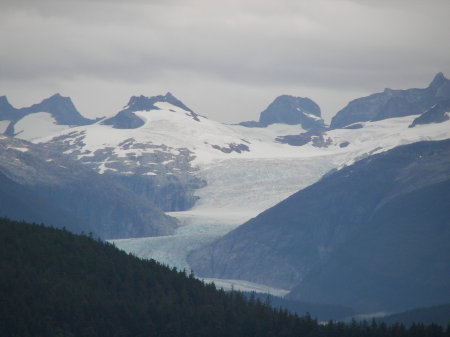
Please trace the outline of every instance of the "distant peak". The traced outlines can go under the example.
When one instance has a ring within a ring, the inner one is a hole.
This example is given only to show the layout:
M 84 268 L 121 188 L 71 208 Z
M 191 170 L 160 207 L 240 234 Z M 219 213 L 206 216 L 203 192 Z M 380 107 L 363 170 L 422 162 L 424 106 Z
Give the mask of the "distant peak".
M 319 106 L 315 102 L 308 98 L 304 97 L 298 97 L 287 95 L 281 95 L 276 98 L 265 110 L 261 112 L 259 121 L 260 125 L 265 126 L 276 123 L 289 124 L 293 125 L 298 124 L 302 125 L 303 128 L 308 129 L 317 128 L 315 127 L 323 126 L 323 121 L 321 118 L 321 111 Z
M 57 93 L 53 95 L 46 99 L 49 100 L 71 100 L 70 97 L 65 97 L 60 94 L 61 93 Z
M 435 80 L 438 79 L 445 79 L 445 77 L 443 73 L 441 72 L 440 72 L 436 74 L 434 78 Z
M 8 100 L 6 95 L 2 95 L 4 96 L 0 96 L 0 104 L 10 104 Z
M 3 95 L 4 96 L 0 96 L 0 109 L 3 110 L 10 110 L 15 108 L 8 102 L 7 96 Z
M 176 98 L 171 92 L 167 92 L 165 96 L 167 98 Z
M 438 87 L 444 83 L 445 81 L 449 81 L 448 80 L 444 75 L 442 72 L 440 72 L 436 74 L 429 86 L 430 87 Z

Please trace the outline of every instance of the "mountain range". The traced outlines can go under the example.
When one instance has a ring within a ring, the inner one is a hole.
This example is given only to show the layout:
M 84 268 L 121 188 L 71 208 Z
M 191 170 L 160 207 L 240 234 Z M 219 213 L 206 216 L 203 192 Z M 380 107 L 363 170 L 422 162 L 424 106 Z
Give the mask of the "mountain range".
M 442 73 L 438 73 L 426 89 L 413 89 L 401 90 L 385 89 L 382 93 L 378 93 L 351 101 L 346 107 L 336 113 L 331 122 L 330 128 L 342 128 L 358 122 L 373 121 L 396 117 L 421 114 L 436 104 L 442 101 L 450 99 L 450 82 Z
M 424 257 L 426 250 L 448 254 L 441 241 L 446 237 L 447 173 L 447 141 L 450 137 L 450 81 L 439 72 L 426 88 L 401 90 L 386 89 L 382 92 L 353 100 L 333 118 L 330 127 L 323 122 L 319 105 L 309 98 L 280 95 L 262 112 L 258 120 L 229 125 L 214 121 L 194 112 L 171 93 L 149 97 L 133 95 L 123 109 L 111 117 L 94 120 L 83 117 L 69 98 L 57 94 L 30 107 L 17 109 L 11 106 L 5 96 L 0 97 L 0 129 L 4 134 L 0 139 L 0 182 L 4 191 L 1 215 L 62 226 L 77 232 L 92 232 L 107 239 L 130 238 L 135 254 L 144 254 L 150 242 L 158 242 L 156 255 L 165 263 L 194 269 L 199 275 L 251 281 L 290 290 L 290 298 L 354 307 L 359 311 L 386 310 L 402 310 L 417 305 L 431 305 L 448 290 L 437 278 L 419 278 L 412 270 L 423 268 L 430 275 L 448 276 L 442 261 Z M 412 295 L 421 285 L 433 289 L 412 301 Z M 349 293 L 344 287 L 353 280 L 359 280 L 360 287 Z M 430 218 L 429 233 L 425 234 L 423 213 Z M 403 289 L 397 294 L 382 292 L 388 288 Z M 415 251 L 409 243 L 424 239 Z M 418 280 L 401 287 L 406 277 Z M 397 266 L 416 261 L 410 269 Z M 391 236 L 392 250 L 384 240 Z M 159 239 L 139 238 L 164 235 Z M 403 255 L 393 248 L 404 249 Z M 372 268 L 365 267 L 370 259 Z

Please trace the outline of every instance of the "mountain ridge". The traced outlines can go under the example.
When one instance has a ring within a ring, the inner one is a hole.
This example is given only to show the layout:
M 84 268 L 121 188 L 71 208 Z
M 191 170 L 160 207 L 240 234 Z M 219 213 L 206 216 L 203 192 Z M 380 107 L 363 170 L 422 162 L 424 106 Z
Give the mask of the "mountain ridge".
M 387 88 L 382 92 L 355 99 L 350 102 L 333 117 L 330 126 L 331 129 L 341 128 L 357 122 L 375 121 L 387 118 L 398 117 L 410 115 L 421 114 L 434 105 L 445 99 L 450 99 L 450 81 L 445 77 L 443 73 L 437 73 L 427 88 L 422 89 L 412 88 L 414 89 L 396 90 Z

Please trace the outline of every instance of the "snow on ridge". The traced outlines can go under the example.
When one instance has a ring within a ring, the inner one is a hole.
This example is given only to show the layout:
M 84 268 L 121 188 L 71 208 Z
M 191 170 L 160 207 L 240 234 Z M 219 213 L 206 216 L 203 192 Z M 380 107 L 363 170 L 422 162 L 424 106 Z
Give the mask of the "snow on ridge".
M 358 129 L 336 129 L 327 131 L 323 137 L 331 139 L 333 143 L 327 147 L 317 148 L 310 143 L 299 147 L 273 141 L 278 135 L 299 134 L 305 132 L 300 126 L 276 124 L 263 128 L 248 128 L 237 125 L 229 125 L 213 121 L 199 115 L 196 121 L 188 111 L 166 102 L 155 103 L 158 109 L 146 111 L 135 111 L 136 115 L 145 121 L 144 125 L 135 129 L 116 129 L 109 125 L 96 124 L 59 131 L 48 137 L 39 139 L 32 138 L 33 142 L 48 142 L 55 136 L 73 135 L 69 140 L 73 146 L 70 151 L 80 151 L 79 157 L 91 157 L 95 151 L 112 147 L 115 158 L 125 158 L 131 155 L 137 157 L 157 151 L 162 151 L 177 156 L 183 148 L 191 152 L 193 158 L 191 165 L 200 169 L 215 166 L 222 161 L 230 159 L 270 159 L 309 158 L 341 154 L 350 158 L 356 158 L 376 148 L 387 149 L 410 142 L 428 139 L 443 139 L 449 137 L 448 123 L 425 125 L 412 129 L 407 127 L 416 116 L 410 116 L 363 123 L 363 127 Z M 232 148 L 245 148 L 249 151 L 236 151 Z M 228 153 L 220 149 L 227 149 Z
M 302 111 L 303 114 L 309 118 L 313 119 L 317 121 L 319 121 L 323 119 L 315 115 L 305 112 Z
M 251 292 L 267 294 L 279 297 L 282 297 L 289 293 L 289 291 L 284 289 L 276 288 L 271 287 L 264 285 L 243 280 L 222 279 L 212 278 L 200 278 L 199 279 L 206 283 L 215 283 L 216 288 L 225 290 L 226 291 L 230 291 L 232 290 L 246 292 Z

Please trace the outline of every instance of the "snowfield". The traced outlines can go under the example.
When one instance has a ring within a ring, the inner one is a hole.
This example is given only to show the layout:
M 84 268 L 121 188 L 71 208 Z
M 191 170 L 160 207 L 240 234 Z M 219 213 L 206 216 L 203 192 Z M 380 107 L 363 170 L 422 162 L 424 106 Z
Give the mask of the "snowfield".
M 30 141 L 33 141 L 40 138 L 52 133 L 69 129 L 71 126 L 63 125 L 58 125 L 56 121 L 49 112 L 36 112 L 28 115 L 19 120 L 14 127 L 14 132 L 16 133 L 16 137 L 19 138 Z

